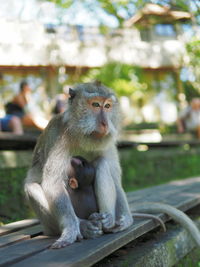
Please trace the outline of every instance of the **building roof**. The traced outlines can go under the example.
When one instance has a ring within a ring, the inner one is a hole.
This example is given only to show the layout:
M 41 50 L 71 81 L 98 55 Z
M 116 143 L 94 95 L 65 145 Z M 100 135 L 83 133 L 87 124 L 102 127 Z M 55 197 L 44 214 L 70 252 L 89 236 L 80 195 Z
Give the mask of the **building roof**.
M 170 9 L 168 6 L 162 6 L 155 4 L 149 3 L 145 5 L 143 9 L 142 9 L 128 20 L 125 22 L 125 26 L 131 26 L 134 24 L 140 24 L 144 25 L 156 23 L 157 23 L 159 18 L 161 22 L 170 22 L 180 20 L 189 20 L 192 18 L 192 14 L 183 11 L 175 10 Z
M 173 38 L 168 38 L 161 41 L 157 40 L 150 42 L 142 41 L 139 32 L 136 28 L 116 29 L 111 31 L 110 35 L 102 35 L 98 28 L 72 27 L 65 25 L 57 27 L 56 31 L 48 34 L 43 24 L 36 21 L 28 21 L 30 22 L 0 20 L 0 66 L 21 66 L 25 67 L 32 66 L 59 66 L 63 65 L 67 66 L 88 67 L 99 67 L 111 61 L 119 61 L 127 64 L 136 65 L 143 67 L 159 68 L 168 66 L 175 67 L 180 64 L 179 56 L 184 52 L 184 42 Z

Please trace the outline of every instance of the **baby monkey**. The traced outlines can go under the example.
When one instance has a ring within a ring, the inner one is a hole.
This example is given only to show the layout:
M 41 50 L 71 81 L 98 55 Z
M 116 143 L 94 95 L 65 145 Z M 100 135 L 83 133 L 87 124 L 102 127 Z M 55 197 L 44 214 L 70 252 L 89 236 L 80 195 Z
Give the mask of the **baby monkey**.
M 81 219 L 97 220 L 100 224 L 101 219 L 102 219 L 100 214 L 98 215 L 99 211 L 97 203 L 96 196 L 94 190 L 94 184 L 96 172 L 94 167 L 92 163 L 87 161 L 86 159 L 80 156 L 76 156 L 71 158 L 71 167 L 68 173 L 68 179 L 67 190 L 69 194 L 74 210 L 77 216 Z M 136 213 L 131 214 L 136 218 L 142 218 L 153 219 L 158 221 L 162 227 L 165 232 L 166 230 L 165 225 L 161 219 L 151 214 Z
M 71 167 L 68 173 L 68 179 L 67 190 L 69 194 L 75 212 L 77 216 L 81 219 L 88 219 L 90 215 L 94 213 L 99 212 L 96 198 L 94 190 L 95 170 L 94 166 L 84 158 L 80 156 L 76 156 L 71 158 Z

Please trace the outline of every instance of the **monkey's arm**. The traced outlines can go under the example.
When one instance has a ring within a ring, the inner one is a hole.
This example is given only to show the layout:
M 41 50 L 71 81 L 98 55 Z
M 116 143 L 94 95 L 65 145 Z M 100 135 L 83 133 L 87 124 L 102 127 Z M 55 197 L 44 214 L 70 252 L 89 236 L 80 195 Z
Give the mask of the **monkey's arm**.
M 79 221 L 75 213 L 73 208 L 67 191 L 65 185 L 64 178 L 67 177 L 67 164 L 69 164 L 70 159 L 66 149 L 65 148 L 66 144 L 64 138 L 60 137 L 57 141 L 52 149 L 49 154 L 43 170 L 43 177 L 41 185 L 50 207 L 50 211 L 57 220 L 62 233 L 60 238 L 53 244 L 52 248 L 57 248 L 65 246 L 72 243 L 81 237 L 79 223 Z
M 133 222 L 133 218 L 130 211 L 129 205 L 127 200 L 126 195 L 122 187 L 121 178 L 121 169 L 120 165 L 117 151 L 116 147 L 113 147 L 112 151 L 109 155 L 108 160 L 110 170 L 115 186 L 117 199 L 116 197 L 116 227 L 111 231 L 116 232 L 124 230 L 130 226 Z M 112 157 L 109 156 L 112 155 Z

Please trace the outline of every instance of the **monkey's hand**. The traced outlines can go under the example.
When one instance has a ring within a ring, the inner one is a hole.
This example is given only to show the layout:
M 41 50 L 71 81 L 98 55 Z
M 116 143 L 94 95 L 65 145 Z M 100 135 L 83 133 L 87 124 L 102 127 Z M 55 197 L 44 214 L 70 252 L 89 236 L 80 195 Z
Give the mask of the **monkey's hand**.
M 133 217 L 131 215 L 127 214 L 125 215 L 121 215 L 119 219 L 120 220 L 117 220 L 114 228 L 109 231 L 114 233 L 122 231 L 126 229 L 130 226 L 132 225 L 133 221 Z
M 83 237 L 80 232 L 79 226 L 79 222 L 78 219 L 76 220 L 78 221 L 76 224 L 74 221 L 70 228 L 68 227 L 64 228 L 63 232 L 62 233 L 60 238 L 54 243 L 52 245 L 50 248 L 57 249 L 65 247 L 75 242 L 75 241 L 79 241 L 84 238 Z
M 92 239 L 101 236 L 103 233 L 102 229 L 102 225 L 101 222 L 95 219 L 93 219 L 91 220 L 89 216 L 89 220 L 81 220 L 80 223 L 80 227 L 81 233 L 85 239 Z
M 101 222 L 103 231 L 106 232 L 110 232 L 114 226 L 115 224 L 114 218 L 113 217 L 111 213 L 105 212 L 103 213 L 94 213 L 90 215 L 89 219 L 92 220 Z

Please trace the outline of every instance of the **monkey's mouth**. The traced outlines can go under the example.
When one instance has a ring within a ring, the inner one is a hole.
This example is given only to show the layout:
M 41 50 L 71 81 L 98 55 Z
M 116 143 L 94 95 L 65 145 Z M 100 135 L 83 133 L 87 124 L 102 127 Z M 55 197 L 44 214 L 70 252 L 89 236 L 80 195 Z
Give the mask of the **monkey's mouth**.
M 91 136 L 95 138 L 96 139 L 101 139 L 109 134 L 106 133 L 108 132 L 101 132 L 93 131 L 91 134 Z

